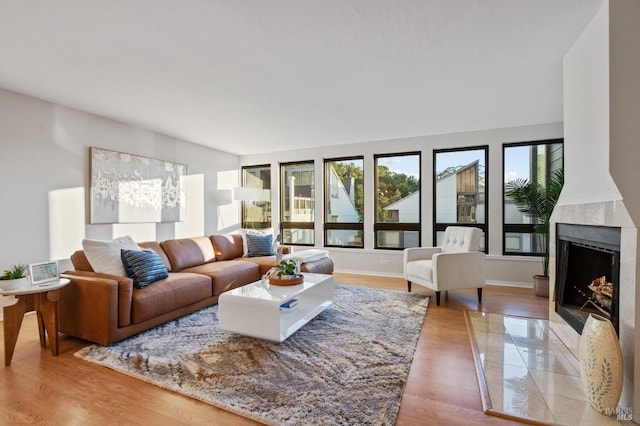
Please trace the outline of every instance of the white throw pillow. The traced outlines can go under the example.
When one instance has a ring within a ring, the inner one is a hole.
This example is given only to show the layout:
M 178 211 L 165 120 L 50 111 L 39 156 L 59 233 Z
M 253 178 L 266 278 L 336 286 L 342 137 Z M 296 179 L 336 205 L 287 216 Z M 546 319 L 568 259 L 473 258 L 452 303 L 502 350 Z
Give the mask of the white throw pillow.
M 82 242 L 83 249 L 88 260 L 95 272 L 122 276 L 126 276 L 121 257 L 121 249 L 130 250 L 140 250 L 140 248 L 130 235 L 117 238 L 111 241 L 107 241 L 84 239 Z

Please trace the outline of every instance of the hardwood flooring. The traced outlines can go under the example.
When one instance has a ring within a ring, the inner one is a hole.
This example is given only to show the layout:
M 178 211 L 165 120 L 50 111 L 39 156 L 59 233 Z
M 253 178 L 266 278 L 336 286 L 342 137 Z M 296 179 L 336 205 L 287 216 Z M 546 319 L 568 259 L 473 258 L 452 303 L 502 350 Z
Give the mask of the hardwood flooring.
M 73 353 L 89 343 L 65 336 L 60 337 L 60 355 L 54 358 L 48 348 L 41 350 L 35 315 L 27 315 L 24 320 L 11 365 L 0 370 L 0 424 L 59 424 L 98 425 L 102 424 L 179 425 L 254 425 L 256 422 L 178 394 L 160 388 L 108 369 L 84 362 L 74 357 Z M 462 290 L 444 295 L 439 308 L 435 303 L 435 295 L 431 299 L 402 400 L 396 425 L 450 425 L 519 424 L 499 417 L 488 416 L 483 413 L 463 311 L 466 309 L 548 319 L 548 299 L 536 297 L 531 289 L 487 286 L 483 293 L 483 303 L 478 307 L 476 290 Z M 406 282 L 399 278 L 365 276 L 335 273 L 336 283 L 406 291 Z M 429 291 L 414 284 L 413 292 Z

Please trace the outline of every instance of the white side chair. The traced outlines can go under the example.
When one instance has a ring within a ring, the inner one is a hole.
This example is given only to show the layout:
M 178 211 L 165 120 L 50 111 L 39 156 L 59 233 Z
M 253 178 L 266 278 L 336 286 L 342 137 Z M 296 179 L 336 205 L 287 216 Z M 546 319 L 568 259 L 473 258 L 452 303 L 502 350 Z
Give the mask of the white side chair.
M 479 228 L 448 226 L 445 231 L 441 247 L 431 247 L 409 248 L 404 250 L 404 275 L 407 281 L 409 293 L 413 283 L 429 288 L 436 292 L 436 304 L 440 306 L 440 295 L 442 291 L 470 288 L 477 288 L 478 302 L 481 303 L 482 295 L 482 289 L 485 285 L 485 253 L 478 251 L 482 232 Z

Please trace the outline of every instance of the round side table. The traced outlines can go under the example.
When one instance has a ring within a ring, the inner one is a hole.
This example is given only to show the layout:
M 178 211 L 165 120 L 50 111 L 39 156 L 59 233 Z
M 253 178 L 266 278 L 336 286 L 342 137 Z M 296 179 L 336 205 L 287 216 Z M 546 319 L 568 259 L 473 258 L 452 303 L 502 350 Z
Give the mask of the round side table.
M 46 333 L 49 337 L 52 356 L 58 355 L 58 311 L 59 289 L 69 284 L 70 280 L 65 277 L 48 283 L 33 286 L 30 282 L 19 288 L 10 290 L 0 290 L 0 296 L 15 296 L 18 302 L 3 308 L 5 366 L 10 366 L 20 328 L 25 314 L 31 311 L 36 311 L 41 347 L 46 348 Z

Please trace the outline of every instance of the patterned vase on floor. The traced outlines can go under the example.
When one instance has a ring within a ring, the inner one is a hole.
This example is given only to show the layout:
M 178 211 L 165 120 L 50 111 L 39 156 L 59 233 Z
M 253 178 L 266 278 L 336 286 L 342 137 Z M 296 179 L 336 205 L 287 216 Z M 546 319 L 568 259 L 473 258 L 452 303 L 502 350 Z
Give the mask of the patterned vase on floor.
M 613 415 L 621 395 L 623 378 L 622 352 L 616 332 L 611 322 L 600 315 L 590 314 L 585 324 L 580 340 L 579 350 L 582 382 L 586 397 L 593 409 L 606 415 Z

